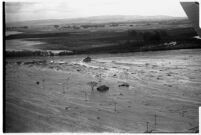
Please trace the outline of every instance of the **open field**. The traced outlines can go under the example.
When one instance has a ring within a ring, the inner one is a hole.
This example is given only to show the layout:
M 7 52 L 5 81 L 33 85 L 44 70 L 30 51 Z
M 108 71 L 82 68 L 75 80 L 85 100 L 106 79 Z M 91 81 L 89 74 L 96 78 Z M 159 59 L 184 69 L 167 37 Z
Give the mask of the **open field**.
M 179 50 L 117 54 L 105 54 L 91 55 L 93 61 L 86 63 L 81 61 L 86 55 L 59 56 L 51 57 L 40 57 L 6 58 L 6 78 L 5 82 L 6 86 L 5 92 L 6 129 L 7 132 L 98 132 L 165 132 L 196 132 L 198 129 L 198 108 L 201 104 L 201 65 L 201 49 Z M 105 85 L 109 87 L 109 91 L 102 93 L 95 89 L 101 85 Z M 96 81 L 98 83 L 93 92 L 87 82 Z
M 118 22 L 96 23 L 82 23 L 42 25 L 36 25 L 17 27 L 7 27 L 7 31 L 14 31 L 19 33 L 6 36 L 7 43 L 6 44 L 6 50 L 9 51 L 29 50 L 31 51 L 40 50 L 44 51 L 49 50 L 67 50 L 73 52 L 73 54 L 82 54 L 113 53 L 134 52 L 139 51 L 162 50 L 177 49 L 196 48 L 200 48 L 201 41 L 192 37 L 196 36 L 196 33 L 187 19 L 176 19 L 172 19 L 158 20 L 146 20 L 136 21 Z M 176 45 L 163 45 L 171 42 L 176 42 Z M 36 42 L 36 44 L 32 43 Z

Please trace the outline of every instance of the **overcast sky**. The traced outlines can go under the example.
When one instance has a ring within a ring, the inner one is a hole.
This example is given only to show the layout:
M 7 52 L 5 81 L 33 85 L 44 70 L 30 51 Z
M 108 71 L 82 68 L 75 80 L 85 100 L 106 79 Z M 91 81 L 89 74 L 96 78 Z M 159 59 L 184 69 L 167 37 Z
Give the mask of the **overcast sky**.
M 91 16 L 110 15 L 140 15 L 147 16 L 160 15 L 177 16 L 182 17 L 186 16 L 180 4 L 180 0 L 62 0 L 54 0 L 50 1 L 50 0 L 46 1 L 28 2 L 7 2 L 5 7 L 6 11 L 6 22 L 17 21 L 31 20 L 48 19 L 55 19 L 70 18 L 87 17 Z

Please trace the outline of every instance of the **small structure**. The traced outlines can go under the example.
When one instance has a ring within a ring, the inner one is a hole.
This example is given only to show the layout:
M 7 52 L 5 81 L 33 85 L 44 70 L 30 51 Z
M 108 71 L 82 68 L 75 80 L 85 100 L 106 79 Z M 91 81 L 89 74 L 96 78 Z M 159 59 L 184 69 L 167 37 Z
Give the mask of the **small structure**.
M 23 62 L 19 61 L 15 63 L 17 63 L 17 65 L 21 65 L 22 63 Z
M 164 43 L 165 46 L 174 46 L 178 43 L 176 41 L 172 41 L 168 43 Z
M 98 87 L 97 90 L 97 91 L 102 92 L 107 92 L 109 89 L 109 87 L 105 85 L 102 85 Z
M 84 62 L 91 62 L 91 57 L 87 56 L 89 57 L 84 58 L 83 61 Z

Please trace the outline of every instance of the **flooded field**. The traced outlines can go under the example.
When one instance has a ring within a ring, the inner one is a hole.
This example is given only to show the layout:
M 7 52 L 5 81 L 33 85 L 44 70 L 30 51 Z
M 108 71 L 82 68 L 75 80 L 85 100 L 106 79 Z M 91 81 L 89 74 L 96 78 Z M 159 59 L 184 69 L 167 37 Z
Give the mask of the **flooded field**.
M 6 36 L 18 34 L 20 34 L 24 32 L 14 31 L 6 31 Z
M 60 57 L 18 58 L 6 59 L 6 130 L 9 132 L 116 132 L 136 133 L 151 132 L 196 132 L 198 129 L 198 108 L 201 104 L 201 49 L 191 49 L 187 50 L 162 51 L 152 52 L 97 55 L 91 55 L 92 60 L 88 62 L 82 61 L 87 55 L 77 55 Z M 97 91 L 97 88 L 104 85 L 110 89 L 105 92 Z M 95 82 L 93 88 L 90 82 Z
M 34 46 L 39 45 L 45 44 L 45 43 L 38 41 L 31 41 L 24 39 L 13 39 L 11 40 L 6 40 L 5 47 L 7 52 L 8 51 L 22 51 L 26 50 L 30 51 L 34 51 L 41 50 L 36 47 Z M 12 35 L 16 35 L 21 34 L 24 32 L 14 31 L 6 31 L 6 36 Z
M 39 50 L 41 49 L 35 48 L 35 45 L 38 45 L 45 44 L 39 41 L 28 41 L 21 39 L 14 39 L 12 40 L 6 40 L 6 51 L 21 51 L 25 50 L 34 51 Z

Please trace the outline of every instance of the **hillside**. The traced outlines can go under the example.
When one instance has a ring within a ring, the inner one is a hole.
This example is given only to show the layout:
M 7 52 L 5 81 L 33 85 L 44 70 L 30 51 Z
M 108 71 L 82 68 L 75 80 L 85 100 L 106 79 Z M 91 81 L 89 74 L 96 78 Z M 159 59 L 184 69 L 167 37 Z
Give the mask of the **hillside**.
M 61 19 L 57 19 L 39 20 L 24 21 L 18 22 L 10 22 L 6 23 L 6 26 L 10 26 L 8 27 L 15 26 L 22 26 L 27 25 L 25 26 L 40 25 L 46 25 L 63 24 L 80 23 L 101 23 L 118 22 L 136 21 L 149 21 L 158 20 L 156 21 L 163 20 L 168 20 L 181 19 L 185 19 L 181 17 L 161 16 L 163 15 L 155 16 L 148 16 L 130 15 L 111 15 L 109 16 L 97 16 L 89 17 L 77 18 Z

